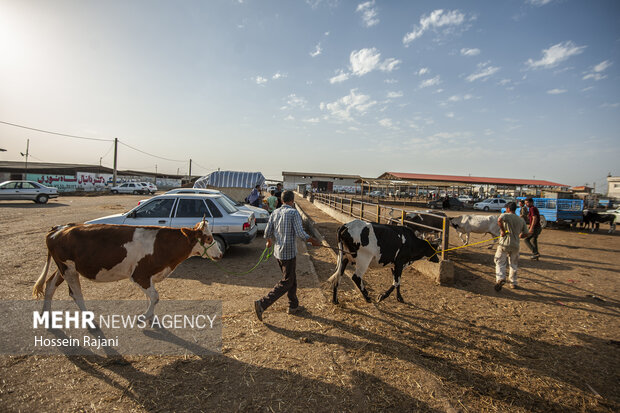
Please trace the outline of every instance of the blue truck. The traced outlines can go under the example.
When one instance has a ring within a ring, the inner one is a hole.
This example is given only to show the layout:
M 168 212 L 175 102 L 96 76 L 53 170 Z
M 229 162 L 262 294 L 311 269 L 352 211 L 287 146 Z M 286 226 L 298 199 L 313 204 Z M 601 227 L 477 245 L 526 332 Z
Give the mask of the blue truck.
M 547 223 L 553 223 L 557 225 L 566 224 L 575 224 L 583 221 L 583 215 L 584 201 L 580 199 L 565 199 L 543 198 L 533 198 L 534 205 L 538 208 L 540 213 L 545 219 Z M 520 208 L 517 208 L 516 214 L 520 215 Z M 519 200 L 526 198 L 524 197 L 518 197 Z

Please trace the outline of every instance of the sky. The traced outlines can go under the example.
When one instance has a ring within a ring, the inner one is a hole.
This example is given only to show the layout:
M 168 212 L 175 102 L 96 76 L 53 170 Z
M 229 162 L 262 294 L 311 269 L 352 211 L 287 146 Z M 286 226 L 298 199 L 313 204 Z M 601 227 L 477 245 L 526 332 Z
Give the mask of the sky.
M 217 170 L 261 171 L 268 179 L 281 179 L 281 171 L 316 172 L 377 177 L 385 171 L 548 180 L 568 185 L 594 185 L 602 191 L 609 173 L 620 176 L 620 2 L 613 0 L 395 1 L 295 0 L 124 1 L 0 0 L 0 123 L 0 160 L 23 161 L 28 139 L 30 161 L 113 165 L 113 138 L 119 138 L 118 168 L 165 173 L 187 173 L 190 158 L 194 176 Z M 15 127 L 7 123 L 86 138 L 71 138 Z

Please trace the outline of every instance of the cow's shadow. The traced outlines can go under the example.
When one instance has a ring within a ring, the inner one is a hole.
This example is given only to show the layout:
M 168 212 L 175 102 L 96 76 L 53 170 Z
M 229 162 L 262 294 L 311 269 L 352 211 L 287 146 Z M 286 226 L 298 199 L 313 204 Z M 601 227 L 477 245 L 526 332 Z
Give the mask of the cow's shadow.
M 228 357 L 220 353 L 201 356 L 177 357 L 168 363 L 164 360 L 165 366 L 152 374 L 145 369 L 143 359 L 136 360 L 111 352 L 107 358 L 95 355 L 78 356 L 68 355 L 66 359 L 84 373 L 122 393 L 119 399 L 127 398 L 131 400 L 131 406 L 123 405 L 121 409 L 133 410 L 136 406 L 147 411 L 276 411 L 356 411 L 381 410 L 380 401 L 373 400 L 372 396 L 378 391 L 391 401 L 391 405 L 405 411 L 435 411 L 427 403 L 401 391 L 371 374 L 358 370 L 349 373 L 352 379 L 350 385 L 309 378 L 286 370 L 270 368 L 244 362 L 235 357 Z M 194 343 L 181 343 L 179 338 L 173 338 L 176 343 L 184 345 L 190 353 L 198 349 Z M 102 400 L 109 400 L 110 390 L 99 393 Z M 276 355 L 281 351 L 276 346 L 264 350 Z M 93 405 L 98 405 L 99 399 L 88 400 Z

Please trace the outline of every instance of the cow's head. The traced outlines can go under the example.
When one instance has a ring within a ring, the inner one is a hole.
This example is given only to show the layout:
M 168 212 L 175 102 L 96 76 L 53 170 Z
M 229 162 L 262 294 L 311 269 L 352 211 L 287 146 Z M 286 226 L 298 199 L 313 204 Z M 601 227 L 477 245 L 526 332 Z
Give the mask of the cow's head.
M 450 219 L 450 224 L 456 229 L 460 228 L 459 227 L 462 223 L 462 217 L 458 216 L 460 217 L 455 217 Z
M 186 236 L 192 237 L 193 236 L 196 242 L 191 254 L 192 255 L 202 256 L 205 259 L 207 255 L 214 260 L 219 260 L 223 257 L 223 252 L 210 231 L 208 223 L 203 216 L 203 220 L 196 224 L 191 233 L 185 232 Z

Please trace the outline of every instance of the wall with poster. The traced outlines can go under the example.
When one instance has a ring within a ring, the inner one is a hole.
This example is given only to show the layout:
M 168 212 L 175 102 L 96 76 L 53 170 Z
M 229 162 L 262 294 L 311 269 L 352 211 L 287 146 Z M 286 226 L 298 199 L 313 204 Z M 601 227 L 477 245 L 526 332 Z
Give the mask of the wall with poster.
M 83 191 L 103 191 L 108 188 L 108 184 L 112 182 L 113 176 L 112 174 L 98 174 L 92 173 L 78 172 L 77 175 L 78 190 Z
M 35 181 L 43 185 L 57 188 L 59 192 L 73 192 L 77 191 L 78 183 L 76 177 L 71 175 L 62 175 L 40 174 L 27 174 L 26 179 L 28 180 Z

